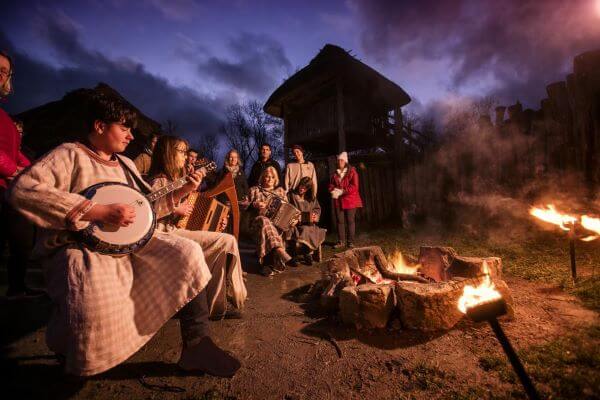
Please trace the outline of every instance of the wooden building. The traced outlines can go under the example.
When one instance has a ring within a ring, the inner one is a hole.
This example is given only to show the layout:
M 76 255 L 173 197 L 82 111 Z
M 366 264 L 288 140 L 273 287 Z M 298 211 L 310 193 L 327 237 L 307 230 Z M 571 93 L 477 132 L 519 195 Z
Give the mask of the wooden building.
M 45 104 L 23 112 L 16 116 L 23 121 L 25 134 L 23 142 L 36 158 L 62 143 L 75 140 L 87 129 L 84 124 L 85 107 L 87 99 L 92 93 L 98 92 L 124 100 L 138 115 L 137 127 L 133 130 L 134 140 L 128 147 L 125 153 L 129 156 L 134 157 L 142 151 L 148 136 L 152 133 L 161 133 L 161 125 L 145 115 L 128 101 L 112 87 L 104 83 L 99 83 L 94 89 L 80 88 L 67 93 L 62 99 Z
M 359 222 L 375 223 L 387 220 L 392 216 L 399 216 L 402 205 L 402 195 L 399 184 L 402 154 L 404 147 L 402 119 L 400 108 L 410 102 L 410 96 L 400 87 L 338 46 L 326 44 L 309 64 L 294 74 L 272 93 L 264 106 L 264 112 L 284 120 L 284 145 L 287 149 L 294 144 L 301 144 L 307 151 L 310 160 L 315 164 L 319 178 L 319 196 L 322 204 L 330 204 L 327 188 L 328 179 L 335 166 L 335 154 L 344 151 L 350 152 L 350 163 L 356 166 L 361 180 L 361 194 L 366 205 L 359 214 Z

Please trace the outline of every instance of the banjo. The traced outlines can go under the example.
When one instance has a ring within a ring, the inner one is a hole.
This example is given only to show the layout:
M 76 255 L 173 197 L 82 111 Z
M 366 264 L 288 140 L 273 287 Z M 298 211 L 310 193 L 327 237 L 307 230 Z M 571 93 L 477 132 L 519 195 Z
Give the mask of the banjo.
M 156 215 L 152 206 L 153 202 L 182 187 L 188 182 L 185 176 L 172 182 L 149 194 L 145 194 L 126 184 L 119 182 L 104 182 L 93 185 L 84 190 L 81 194 L 88 199 L 96 203 L 105 205 L 118 202 L 130 205 L 135 208 L 135 221 L 126 227 L 98 222 L 91 222 L 86 229 L 75 232 L 76 239 L 93 251 L 114 256 L 125 255 L 137 251 L 146 245 L 152 236 L 156 226 Z M 206 174 L 216 169 L 216 164 L 212 162 L 204 162 L 194 165 Z M 123 164 L 126 174 L 128 168 Z M 130 173 L 136 179 L 140 179 L 134 174 Z

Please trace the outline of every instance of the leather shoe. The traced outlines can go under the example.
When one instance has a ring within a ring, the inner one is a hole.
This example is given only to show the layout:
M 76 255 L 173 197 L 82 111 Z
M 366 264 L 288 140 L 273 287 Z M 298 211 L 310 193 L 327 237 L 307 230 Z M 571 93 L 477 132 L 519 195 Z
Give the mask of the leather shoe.
M 210 337 L 205 336 L 197 343 L 183 349 L 178 365 L 182 369 L 189 372 L 197 372 L 206 373 L 214 376 L 223 377 L 232 377 L 238 371 L 241 366 L 240 362 L 234 357 L 217 346 Z

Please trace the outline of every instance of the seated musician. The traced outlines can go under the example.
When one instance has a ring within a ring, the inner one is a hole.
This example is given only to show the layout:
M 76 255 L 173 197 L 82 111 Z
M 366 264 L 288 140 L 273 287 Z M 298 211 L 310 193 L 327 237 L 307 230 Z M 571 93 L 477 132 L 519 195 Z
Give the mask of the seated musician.
M 218 232 L 200 231 L 193 231 L 177 228 L 176 223 L 180 217 L 189 216 L 193 210 L 193 205 L 184 201 L 188 194 L 197 188 L 192 185 L 188 185 L 167 195 L 167 201 L 155 203 L 156 214 L 159 218 L 157 226 L 158 230 L 193 240 L 201 246 L 212 276 L 206 288 L 211 319 L 220 319 L 224 317 L 227 310 L 227 295 L 236 308 L 242 308 L 246 295 L 246 290 L 242 275 L 242 270 L 238 248 L 237 241 L 232 235 Z M 186 140 L 173 136 L 166 135 L 160 137 L 155 149 L 149 173 L 152 190 L 157 190 L 171 182 L 180 178 L 186 174 L 186 154 L 188 147 Z M 192 179 L 202 180 L 203 173 L 199 171 L 192 171 L 188 176 Z M 226 217 L 220 224 L 227 225 Z
M 320 205 L 313 191 L 313 183 L 311 177 L 305 176 L 299 182 L 295 189 L 287 194 L 289 202 L 302 212 L 302 216 L 298 224 L 287 231 L 285 236 L 290 242 L 291 251 L 294 257 L 290 265 L 297 265 L 298 259 L 308 265 L 312 265 L 312 254 L 317 251 L 325 239 L 326 234 L 326 230 L 317 226 L 320 217 L 321 211 Z
M 264 170 L 259 179 L 260 184 L 250 188 L 249 195 L 250 208 L 254 213 L 252 220 L 252 228 L 254 232 L 257 243 L 257 252 L 261 266 L 261 274 L 265 276 L 273 275 L 274 272 L 280 272 L 285 270 L 285 265 L 293 258 L 286 252 L 284 241 L 282 234 L 273 224 L 270 219 L 264 216 L 269 198 L 273 196 L 277 196 L 281 198 L 285 198 L 285 190 L 279 186 L 277 170 L 270 166 Z M 273 259 L 272 269 L 265 264 L 265 256 L 269 256 Z
M 48 293 L 54 305 L 46 336 L 48 347 L 64 361 L 66 373 L 83 376 L 95 375 L 122 363 L 148 342 L 161 327 L 179 311 L 183 348 L 178 365 L 186 371 L 195 371 L 220 376 L 233 376 L 240 366 L 238 361 L 211 341 L 208 331 L 209 297 L 213 287 L 211 271 L 201 247 L 196 241 L 179 236 L 155 231 L 150 241 L 135 253 L 117 257 L 96 252 L 76 241 L 72 233 L 85 228 L 92 222 L 126 227 L 136 221 L 136 211 L 131 205 L 122 203 L 117 197 L 112 204 L 95 203 L 78 194 L 90 186 L 102 182 L 120 182 L 134 186 L 143 183 L 131 159 L 115 155 L 123 152 L 133 138 L 131 131 L 136 122 L 136 113 L 119 99 L 96 93 L 89 101 L 86 119 L 87 131 L 79 142 L 62 144 L 47 154 L 17 178 L 11 189 L 10 201 L 16 209 L 41 228 L 35 250 L 45 269 Z M 192 176 L 185 190 L 191 190 L 199 184 L 201 176 Z M 209 264 L 221 259 L 210 248 Z M 161 204 L 170 200 L 163 197 Z

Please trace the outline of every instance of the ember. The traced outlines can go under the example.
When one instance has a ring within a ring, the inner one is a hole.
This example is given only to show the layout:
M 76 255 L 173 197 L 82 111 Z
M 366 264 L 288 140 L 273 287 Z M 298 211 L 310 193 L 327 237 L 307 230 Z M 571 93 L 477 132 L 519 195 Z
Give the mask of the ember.
M 412 275 L 416 275 L 421 268 L 421 264 L 409 265 L 402 254 L 399 250 L 395 250 L 389 257 L 390 262 L 393 264 L 395 272 L 400 273 Z

